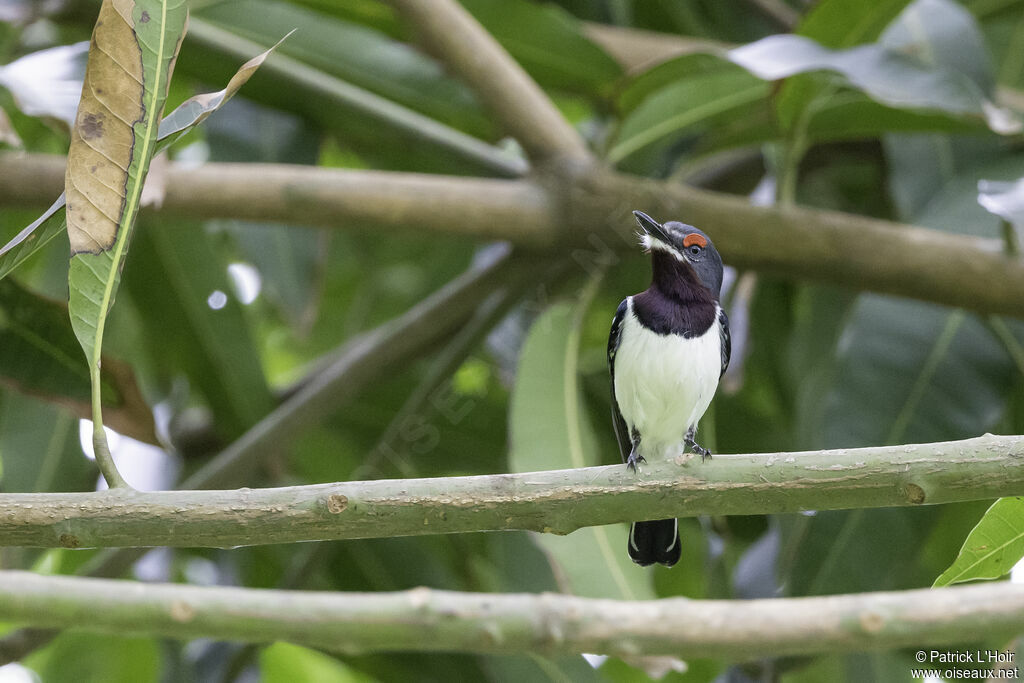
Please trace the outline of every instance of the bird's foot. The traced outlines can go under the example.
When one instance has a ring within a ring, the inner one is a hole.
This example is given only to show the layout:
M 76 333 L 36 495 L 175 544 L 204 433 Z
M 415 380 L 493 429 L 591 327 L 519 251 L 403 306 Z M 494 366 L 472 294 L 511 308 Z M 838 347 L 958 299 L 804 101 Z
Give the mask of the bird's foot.
M 646 463 L 645 458 L 634 449 L 629 455 L 626 462 L 627 469 L 631 470 L 635 473 L 640 462 L 641 463 Z
M 694 453 L 700 455 L 702 462 L 706 461 L 712 457 L 712 453 L 707 449 L 694 442 L 691 447 Z
M 713 456 L 710 450 L 701 446 L 694 440 L 690 434 L 688 434 L 685 440 L 686 445 L 696 454 L 701 456 L 702 463 Z

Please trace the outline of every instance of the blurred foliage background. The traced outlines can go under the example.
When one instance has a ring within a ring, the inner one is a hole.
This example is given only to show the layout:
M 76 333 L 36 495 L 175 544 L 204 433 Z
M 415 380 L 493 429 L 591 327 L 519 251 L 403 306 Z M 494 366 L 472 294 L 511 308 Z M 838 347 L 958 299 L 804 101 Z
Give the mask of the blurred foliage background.
M 761 203 L 798 203 L 978 235 L 1000 237 L 1003 220 L 979 204 L 979 181 L 1008 182 L 1024 177 L 1018 121 L 1024 109 L 1024 4 L 1018 0 L 819 0 L 560 0 L 462 0 L 464 4 L 541 85 L 598 152 L 619 170 L 741 194 Z M 230 220 L 171 222 L 142 214 L 112 318 L 106 352 L 124 366 L 109 388 L 113 403 L 152 410 L 157 446 L 122 438 L 118 445 L 124 475 L 139 487 L 169 488 L 258 421 L 334 348 L 406 311 L 495 248 L 448 235 L 376 232 L 373 225 L 334 230 Z M 129 571 L 137 579 L 344 591 L 386 591 L 420 586 L 475 591 L 567 591 L 586 596 L 726 598 L 815 595 L 928 586 L 950 564 L 986 503 L 935 507 L 683 520 L 684 560 L 673 570 L 635 568 L 625 557 L 625 527 L 599 527 L 560 537 L 514 532 L 211 550 L 152 550 Z M 619 461 L 608 412 L 605 349 L 609 321 L 620 299 L 647 286 L 649 264 L 638 250 L 600 263 L 580 260 L 518 293 L 461 334 L 406 365 L 392 367 L 351 405 L 312 429 L 243 484 L 250 486 L 549 469 Z M 1024 356 L 1021 324 L 930 304 L 757 274 L 730 272 L 725 297 L 734 326 L 734 362 L 701 429 L 708 446 L 720 453 L 836 448 L 958 439 L 991 432 L 1024 433 Z M 471 175 L 502 175 L 505 171 L 452 150 L 465 135 L 494 144 L 513 169 L 522 151 L 497 128 L 471 91 L 421 48 L 388 6 L 373 0 L 193 0 L 190 31 L 177 64 L 167 110 L 197 92 L 220 89 L 241 62 L 297 29 L 278 51 L 293 61 L 260 71 L 233 101 L 170 150 L 176 162 L 265 162 Z M 282 643 L 260 648 L 208 641 L 182 643 L 66 633 L 0 673 L 0 680 L 137 681 L 645 680 L 657 674 L 670 681 L 905 681 L 913 664 L 910 652 L 770 660 L 738 667 L 716 660 L 635 661 L 398 654 L 339 658 Z M 88 375 L 59 301 L 67 298 L 65 237 L 0 283 L 0 487 L 4 492 L 94 489 L 97 474 L 84 455 L 75 404 L 88 398 Z M 96 3 L 6 0 L 0 14 L 0 148 L 64 154 L 69 140 L 58 100 L 61 77 L 78 89 L 83 53 L 56 52 L 24 81 L 27 55 L 89 39 Z M 2 549 L 1 566 L 71 574 L 93 551 Z M 33 221 L 37 212 L 0 206 L 0 242 Z M 723 50 L 789 33 L 771 52 L 749 47 L 730 62 Z M 799 36 L 841 53 L 807 53 Z M 430 141 L 419 132 L 425 119 L 443 126 Z

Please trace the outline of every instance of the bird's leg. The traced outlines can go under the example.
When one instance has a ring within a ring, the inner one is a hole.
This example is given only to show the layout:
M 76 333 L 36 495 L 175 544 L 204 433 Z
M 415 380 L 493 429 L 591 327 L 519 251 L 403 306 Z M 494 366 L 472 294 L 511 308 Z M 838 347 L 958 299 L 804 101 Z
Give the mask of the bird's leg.
M 686 446 L 692 449 L 693 452 L 701 456 L 702 462 L 712 457 L 711 451 L 699 445 L 696 441 L 696 426 L 691 426 L 687 432 L 684 439 Z
M 631 451 L 626 461 L 627 468 L 635 472 L 639 463 L 645 463 L 646 461 L 639 451 L 640 443 L 640 435 L 635 429 L 632 431 L 631 440 L 632 446 Z

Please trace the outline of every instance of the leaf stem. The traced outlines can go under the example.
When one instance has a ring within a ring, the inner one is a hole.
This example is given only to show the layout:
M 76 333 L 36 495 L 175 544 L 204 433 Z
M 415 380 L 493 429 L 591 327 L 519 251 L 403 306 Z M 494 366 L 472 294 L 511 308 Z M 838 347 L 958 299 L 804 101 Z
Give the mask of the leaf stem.
M 99 362 L 90 363 L 90 376 L 92 387 L 92 403 L 93 445 L 96 462 L 109 488 L 120 488 L 133 490 L 122 476 L 117 468 L 110 450 L 102 420 L 102 401 L 101 397 L 102 389 Z

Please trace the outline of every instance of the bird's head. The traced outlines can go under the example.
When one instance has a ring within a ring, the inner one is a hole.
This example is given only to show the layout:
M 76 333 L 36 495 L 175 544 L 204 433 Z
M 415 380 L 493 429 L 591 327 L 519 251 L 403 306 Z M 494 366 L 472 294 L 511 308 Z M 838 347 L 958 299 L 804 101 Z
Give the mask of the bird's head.
M 659 257 L 673 259 L 681 266 L 677 269 L 685 276 L 692 276 L 695 282 L 707 288 L 716 299 L 719 297 L 723 279 L 723 262 L 715 246 L 704 232 L 692 226 L 676 221 L 670 221 L 660 224 L 642 211 L 634 211 L 633 213 L 642 231 L 641 244 L 656 261 Z

